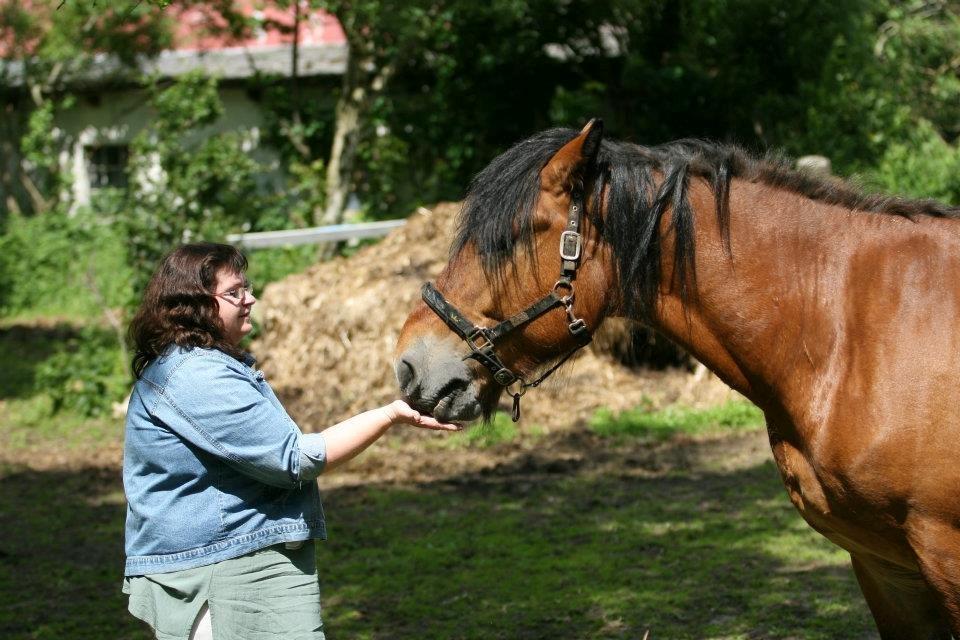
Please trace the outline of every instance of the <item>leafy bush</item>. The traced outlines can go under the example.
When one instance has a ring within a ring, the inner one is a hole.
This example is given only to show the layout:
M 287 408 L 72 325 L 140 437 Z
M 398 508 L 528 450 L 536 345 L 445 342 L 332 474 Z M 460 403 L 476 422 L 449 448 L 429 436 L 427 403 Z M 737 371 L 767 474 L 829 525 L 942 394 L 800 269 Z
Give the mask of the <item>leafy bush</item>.
M 319 249 L 316 244 L 291 247 L 258 249 L 253 252 L 246 252 L 249 259 L 248 277 L 255 287 L 255 294 L 259 296 L 265 285 L 283 278 L 288 275 L 302 271 L 317 262 Z
M 90 318 L 100 318 L 105 308 L 121 307 L 129 293 L 129 271 L 125 266 L 123 242 L 110 218 L 91 208 L 82 210 L 71 216 L 61 211 L 54 211 L 31 217 L 11 216 L 0 242 L 0 314 L 7 316 L 32 316 L 47 315 Z
M 942 139 L 929 123 L 921 122 L 911 141 L 892 144 L 887 149 L 875 170 L 866 173 L 866 180 L 887 191 L 922 198 L 932 198 L 955 205 L 960 205 L 960 147 L 951 145 Z
M 100 416 L 110 412 L 114 403 L 121 401 L 129 389 L 130 378 L 116 337 L 108 331 L 88 325 L 66 340 L 55 353 L 38 365 L 35 376 L 37 389 L 52 398 L 52 413 L 67 410 L 88 417 Z
M 197 134 L 204 128 L 215 124 L 223 112 L 216 79 L 203 77 L 201 73 L 190 73 L 163 89 L 158 83 L 148 87 L 155 116 L 148 127 L 134 139 L 131 150 L 129 187 L 124 214 L 120 220 L 127 239 L 128 260 L 133 272 L 133 303 L 145 286 L 161 257 L 181 243 L 201 239 L 218 241 L 229 231 L 236 231 L 255 220 L 262 204 L 257 179 L 263 168 L 246 153 L 251 143 L 242 132 L 230 131 L 201 136 Z

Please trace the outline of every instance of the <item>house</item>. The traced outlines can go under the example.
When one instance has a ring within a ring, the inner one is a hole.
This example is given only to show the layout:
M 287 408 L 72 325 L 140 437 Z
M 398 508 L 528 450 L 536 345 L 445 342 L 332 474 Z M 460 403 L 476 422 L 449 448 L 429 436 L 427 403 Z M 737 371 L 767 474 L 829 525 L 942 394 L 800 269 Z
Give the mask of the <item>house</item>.
M 261 143 L 264 114 L 258 93 L 250 89 L 250 79 L 257 75 L 290 77 L 292 73 L 294 8 L 279 10 L 251 0 L 236 0 L 233 5 L 257 25 L 248 39 L 239 40 L 211 34 L 211 16 L 202 5 L 170 9 L 175 26 L 172 48 L 139 62 L 139 72 L 172 79 L 195 70 L 220 78 L 219 91 L 225 114 L 202 135 L 230 130 L 244 132 L 250 154 L 268 169 L 262 178 L 267 181 L 280 179 L 276 152 Z M 121 66 L 109 53 L 97 54 L 93 66 L 71 82 L 71 91 L 77 98 L 73 106 L 58 113 L 55 125 L 64 144 L 59 163 L 72 179 L 71 203 L 75 207 L 88 203 L 95 189 L 126 186 L 126 168 L 131 141 L 151 120 L 148 95 L 133 73 Z M 347 50 L 345 35 L 334 16 L 306 8 L 300 18 L 297 79 L 307 96 L 320 92 L 330 97 L 346 66 Z

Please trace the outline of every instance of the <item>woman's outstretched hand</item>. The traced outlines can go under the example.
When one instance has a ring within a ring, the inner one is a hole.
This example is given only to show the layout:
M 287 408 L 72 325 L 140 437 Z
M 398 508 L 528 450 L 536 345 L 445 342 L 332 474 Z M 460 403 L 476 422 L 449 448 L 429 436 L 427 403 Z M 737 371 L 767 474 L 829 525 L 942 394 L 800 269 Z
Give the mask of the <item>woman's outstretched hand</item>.
M 408 424 L 421 428 L 435 430 L 458 431 L 462 430 L 462 426 L 458 424 L 441 422 L 430 416 L 422 414 L 411 407 L 404 400 L 396 400 L 386 407 L 392 422 Z

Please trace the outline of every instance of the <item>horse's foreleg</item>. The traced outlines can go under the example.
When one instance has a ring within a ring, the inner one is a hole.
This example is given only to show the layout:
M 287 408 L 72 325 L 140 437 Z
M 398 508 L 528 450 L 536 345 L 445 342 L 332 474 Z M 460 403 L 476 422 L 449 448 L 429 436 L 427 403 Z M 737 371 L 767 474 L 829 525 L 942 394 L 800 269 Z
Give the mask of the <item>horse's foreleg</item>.
M 935 595 L 945 616 L 949 619 L 954 638 L 960 638 L 960 532 L 951 524 L 938 519 L 915 519 L 910 526 L 910 542 L 915 552 L 921 573 Z
M 875 621 L 882 640 L 951 640 L 950 627 L 943 615 L 936 597 L 922 576 L 917 572 L 908 570 L 873 556 L 851 553 L 852 564 L 859 584 Z

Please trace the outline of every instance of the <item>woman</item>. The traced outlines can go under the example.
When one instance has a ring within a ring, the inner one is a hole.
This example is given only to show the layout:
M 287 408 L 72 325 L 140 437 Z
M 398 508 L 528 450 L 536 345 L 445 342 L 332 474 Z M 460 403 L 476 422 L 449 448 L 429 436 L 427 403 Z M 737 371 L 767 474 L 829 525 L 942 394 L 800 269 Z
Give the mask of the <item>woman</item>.
M 209 637 L 220 639 L 323 639 L 313 539 L 325 539 L 324 518 L 315 477 L 358 455 L 396 423 L 429 429 L 454 430 L 460 428 L 417 413 L 401 400 L 358 415 L 318 433 L 302 435 L 239 343 L 251 331 L 250 310 L 257 301 L 244 275 L 248 262 L 238 250 L 228 245 L 201 243 L 182 246 L 165 257 L 148 285 L 130 329 L 135 351 L 133 367 L 137 379 L 129 404 L 126 425 L 123 478 L 128 505 L 125 538 L 126 557 L 124 587 L 132 614 L 150 625 L 160 640 Z

